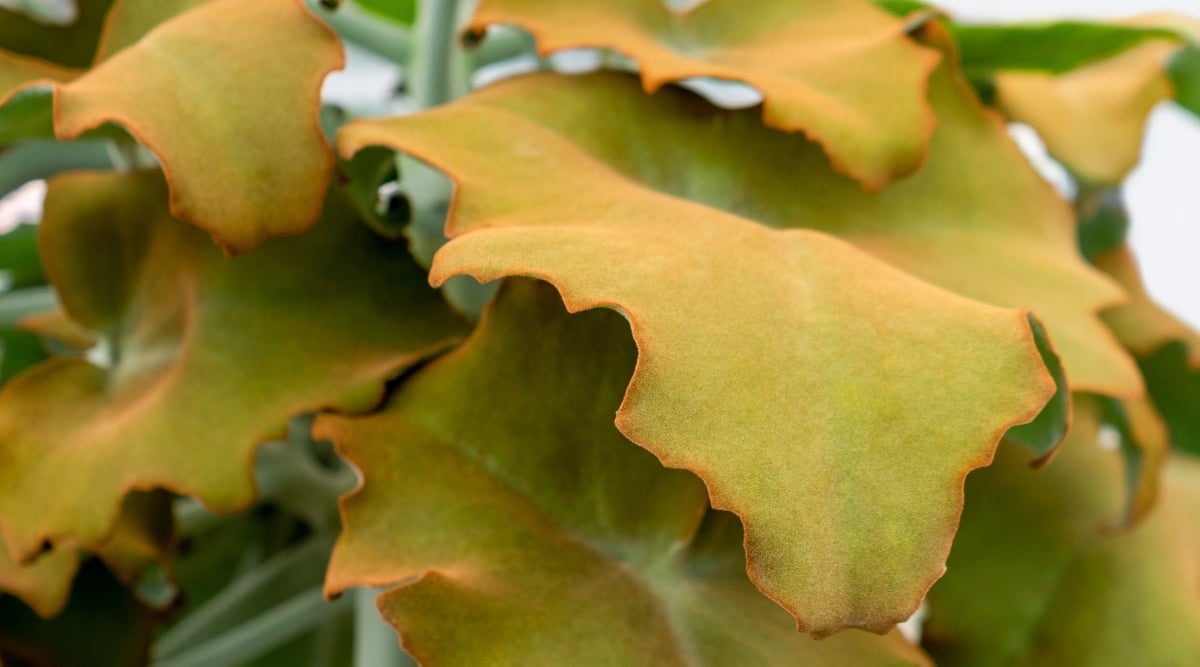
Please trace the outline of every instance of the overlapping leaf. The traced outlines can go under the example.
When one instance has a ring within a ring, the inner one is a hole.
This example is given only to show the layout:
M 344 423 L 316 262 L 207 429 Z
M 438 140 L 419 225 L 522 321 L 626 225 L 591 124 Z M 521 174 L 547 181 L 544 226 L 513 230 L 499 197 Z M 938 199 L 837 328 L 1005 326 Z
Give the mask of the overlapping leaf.
M 631 76 L 602 74 L 581 78 L 534 76 L 502 84 L 462 102 L 419 116 L 350 125 L 340 138 L 347 155 L 372 143 L 400 147 L 445 170 L 459 185 L 448 232 L 455 237 L 435 259 L 434 281 L 464 272 L 486 281 L 507 275 L 533 275 L 557 284 L 571 310 L 609 305 L 630 319 L 642 357 L 617 423 L 627 437 L 656 453 L 667 465 L 694 470 L 707 481 L 715 506 L 737 512 L 746 523 L 751 576 L 762 589 L 795 613 L 806 630 L 825 634 L 847 625 L 883 629 L 909 615 L 938 573 L 957 517 L 961 479 L 970 468 L 986 463 L 1001 432 L 1034 417 L 1053 391 L 1022 313 L 991 308 L 931 287 L 825 234 L 803 229 L 774 230 L 720 208 L 776 223 L 836 227 L 852 215 L 896 228 L 934 202 L 908 212 L 875 206 L 853 181 L 829 174 L 818 149 L 797 137 L 763 129 L 755 112 L 726 113 L 674 88 L 647 100 Z M 809 180 L 841 192 L 821 194 L 807 190 Z M 607 114 L 581 113 L 603 104 Z
M 1162 38 L 1149 41 L 1107 59 L 1062 75 L 1010 72 L 996 77 L 997 101 L 1009 118 L 1034 126 L 1052 154 L 1087 183 L 1118 184 L 1138 162 L 1147 118 L 1156 105 L 1171 98 L 1174 91 L 1167 68 L 1172 56 L 1187 44 L 1181 38 Z M 1129 21 L 1133 25 L 1162 26 L 1200 33 L 1200 25 L 1180 17 L 1148 16 Z
M 36 552 L 44 539 L 77 538 L 87 545 L 99 541 L 111 529 L 121 497 L 132 488 L 165 487 L 197 496 L 217 511 L 233 511 L 253 498 L 250 464 L 256 443 L 279 432 L 292 414 L 323 407 L 361 409 L 374 403 L 387 376 L 445 344 L 461 327 L 400 246 L 379 239 L 361 225 L 338 193 L 331 194 L 320 226 L 298 238 L 273 241 L 246 258 L 226 259 L 199 231 L 173 220 L 167 212 L 165 183 L 157 172 L 122 176 L 80 173 L 57 178 L 50 186 L 42 229 L 43 256 L 66 311 L 78 322 L 104 335 L 109 362 L 105 368 L 82 358 L 58 357 L 14 379 L 0 394 L 0 524 L 11 552 L 22 559 Z
M 117 0 L 76 0 L 77 16 L 73 22 L 64 26 L 42 23 L 26 15 L 0 6 L 0 50 L 45 61 L 67 68 L 84 68 L 91 65 L 109 9 Z M 0 97 L 5 93 L 0 88 Z
M 1150 396 L 1168 424 L 1173 445 L 1200 454 L 1200 334 L 1158 305 L 1146 291 L 1135 262 L 1128 248 L 1123 246 L 1092 258 L 1094 263 L 1122 284 L 1131 295 L 1129 303 L 1105 312 L 1104 317 L 1117 336 L 1134 354 L 1145 377 Z
M 905 38 L 905 23 L 864 0 L 775 0 L 756 2 L 752 12 L 735 0 L 710 0 L 681 15 L 668 9 L 661 0 L 578 0 L 572 3 L 549 0 L 483 0 L 478 8 L 471 28 L 480 32 L 491 24 L 514 24 L 534 33 L 541 54 L 577 47 L 608 47 L 637 60 L 646 92 L 653 92 L 666 83 L 696 76 L 741 81 L 757 88 L 765 97 L 761 117 L 768 125 L 788 131 L 801 131 L 824 147 L 834 166 L 874 190 L 916 170 L 924 158 L 934 119 L 925 100 L 926 81 L 937 60 L 937 54 Z
M 55 90 L 54 124 L 57 137 L 70 140 L 107 122 L 117 123 L 158 156 L 171 185 L 171 206 L 175 216 L 204 228 L 231 253 L 246 251 L 267 238 L 301 233 L 316 221 L 334 162 L 317 123 L 320 84 L 327 73 L 342 66 L 341 47 L 332 32 L 297 0 L 219 0 L 185 11 L 197 2 L 151 3 L 123 0 L 114 4 L 98 47 L 97 66 Z M 50 65 L 21 61 L 19 70 L 0 52 L 0 83 L 37 79 L 66 79 L 71 73 L 40 72 Z M 213 160 L 213 150 L 221 151 L 221 160 Z
M 605 310 L 568 316 L 555 291 L 544 283 L 506 282 L 470 341 L 407 379 L 382 412 L 363 418 L 320 417 L 316 432 L 332 439 L 363 474 L 363 487 L 343 501 L 345 528 L 331 563 L 326 589 L 333 594 L 355 585 L 403 584 L 380 597 L 381 612 L 400 632 L 406 648 L 425 665 L 825 665 L 912 665 L 926 662 L 896 631 L 884 638 L 853 630 L 819 642 L 795 632 L 791 617 L 755 590 L 745 576 L 740 527 L 734 516 L 708 509 L 704 485 L 689 473 L 663 468 L 652 456 L 623 439 L 611 420 L 632 371 L 636 354 L 626 322 Z
M 174 546 L 174 527 L 170 497 L 162 492 L 129 494 L 122 504 L 118 521 L 109 537 L 99 544 L 92 545 L 91 549 L 114 575 L 128 585 L 133 585 L 152 567 L 164 567 Z M 67 543 L 52 548 L 29 563 L 19 563 L 11 557 L 7 548 L 0 543 L 0 594 L 10 594 L 20 599 L 42 618 L 50 618 L 59 614 L 65 606 L 83 554 L 77 544 Z
M 1088 665 L 1097 667 L 1135 665 L 1186 665 L 1200 663 L 1200 482 L 1200 465 L 1193 459 L 1174 459 L 1165 476 L 1164 498 L 1144 521 L 1127 533 L 1113 533 L 1110 528 L 1121 512 L 1120 478 L 1124 475 L 1118 454 L 1098 447 L 1098 417 L 1093 402 L 1079 399 L 1074 430 L 1058 457 L 1042 471 L 1030 471 L 1021 458 L 1003 448 L 992 466 L 971 476 L 967 486 L 967 504 L 946 574 L 929 595 L 931 614 L 924 628 L 924 643 L 939 665 L 1001 666 Z

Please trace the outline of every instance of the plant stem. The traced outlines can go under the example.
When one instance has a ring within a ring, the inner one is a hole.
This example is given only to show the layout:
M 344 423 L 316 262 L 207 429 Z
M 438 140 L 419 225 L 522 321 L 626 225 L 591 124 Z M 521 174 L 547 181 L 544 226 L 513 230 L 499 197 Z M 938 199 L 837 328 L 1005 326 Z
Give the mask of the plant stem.
M 345 39 L 400 64 L 407 62 L 411 49 L 412 36 L 409 30 L 403 26 L 374 16 L 353 2 L 344 2 L 335 10 L 329 10 L 322 6 L 318 0 L 307 0 L 307 4 Z
M 156 656 L 163 659 L 172 658 L 202 641 L 204 647 L 219 640 L 204 641 L 216 635 L 225 636 L 235 631 L 231 629 L 223 635 L 219 634 L 231 625 L 236 625 L 239 610 L 244 611 L 254 601 L 270 596 L 274 590 L 287 584 L 287 580 L 297 571 L 310 571 L 319 574 L 331 548 L 331 540 L 327 538 L 315 538 L 280 554 L 242 576 L 187 616 L 177 625 L 163 635 L 154 645 Z M 255 618 L 261 618 L 275 612 L 272 610 Z
M 444 104 L 459 94 L 465 93 L 465 82 L 456 86 L 456 80 L 469 72 L 455 72 L 463 63 L 456 37 L 458 18 L 458 0 L 419 0 L 416 12 L 414 46 L 406 73 L 410 93 L 416 106 L 422 109 Z
M 207 667 L 213 665 L 237 665 L 259 656 L 306 632 L 321 623 L 328 622 L 351 609 L 351 601 L 344 599 L 328 602 L 324 600 L 321 586 L 316 586 L 297 595 L 212 640 L 183 653 L 153 663 L 154 667 Z
M 54 288 L 46 286 L 23 288 L 0 294 L 0 328 L 8 328 L 13 326 L 20 320 L 26 316 L 56 308 L 58 304 Z
M 351 592 L 354 602 L 355 625 L 354 648 L 354 667 L 401 667 L 415 664 L 412 660 L 400 647 L 396 632 L 382 619 L 375 602 L 378 590 L 370 588 L 356 588 Z

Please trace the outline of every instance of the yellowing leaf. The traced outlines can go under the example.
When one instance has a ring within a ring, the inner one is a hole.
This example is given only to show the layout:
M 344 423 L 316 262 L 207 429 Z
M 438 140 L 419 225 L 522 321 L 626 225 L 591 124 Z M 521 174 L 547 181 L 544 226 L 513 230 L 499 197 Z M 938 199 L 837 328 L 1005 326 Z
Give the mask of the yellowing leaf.
M 165 182 L 157 172 L 122 175 L 75 173 L 51 181 L 41 230 L 43 257 L 64 308 L 73 319 L 104 336 L 101 365 L 79 357 L 58 357 L 28 371 L 0 389 L 0 525 L 11 552 L 21 559 L 37 551 L 44 540 L 76 539 L 85 544 L 96 544 L 111 530 L 122 496 L 131 489 L 162 487 L 197 496 L 216 511 L 240 509 L 254 497 L 250 466 L 256 444 L 278 433 L 291 415 L 324 407 L 363 409 L 375 403 L 387 377 L 446 344 L 462 327 L 400 245 L 377 238 L 359 222 L 339 194 L 331 194 L 321 225 L 301 237 L 273 241 L 245 258 L 225 259 L 202 233 L 169 217 Z
M 315 223 L 333 167 L 333 157 L 318 123 L 320 85 L 326 74 L 344 64 L 340 44 L 330 29 L 306 10 L 301 0 L 218 0 L 185 12 L 195 2 L 176 0 L 147 7 L 137 0 L 118 0 L 108 18 L 97 65 L 54 92 L 54 128 L 59 139 L 73 139 L 106 123 L 117 123 L 158 156 L 171 187 L 171 210 L 176 217 L 205 229 L 230 253 L 245 252 L 267 238 L 299 234 Z M 65 80 L 69 73 L 32 71 L 28 62 L 18 67 L 0 52 L 0 84 L 26 83 L 35 80 Z M 221 160 L 213 160 L 214 149 L 221 153 Z M 0 88 L 0 99 L 12 89 Z
M 768 208 L 785 186 L 802 185 L 810 175 L 798 158 L 815 150 L 797 138 L 761 129 L 755 114 L 716 111 L 693 96 L 670 89 L 647 101 L 630 76 L 605 74 L 581 78 L 534 76 L 497 86 L 464 101 L 422 115 L 351 125 L 340 137 L 346 154 L 373 143 L 403 148 L 448 173 L 459 186 L 448 231 L 455 237 L 435 258 L 434 282 L 462 272 L 486 281 L 509 275 L 535 276 L 556 284 L 571 311 L 610 306 L 628 317 L 642 357 L 617 421 L 625 436 L 655 453 L 666 465 L 691 469 L 707 481 L 714 505 L 738 513 L 745 522 L 751 577 L 762 590 L 795 613 L 804 629 L 823 635 L 849 625 L 884 630 L 910 614 L 941 569 L 958 513 L 961 481 L 968 470 L 986 463 L 1001 433 L 1036 416 L 1055 388 L 1040 362 L 1024 313 L 985 306 L 930 286 L 826 234 L 804 229 L 774 230 L 712 205 L 819 225 L 823 217 L 792 219 L 787 208 Z M 757 160 L 720 160 L 735 145 Z M 606 114 L 580 114 L 603 104 Z M 786 202 L 804 200 L 793 188 Z
M 1053 462 L 1041 470 L 1032 472 L 1017 453 L 1002 447 L 993 465 L 968 479 L 966 507 L 945 576 L 929 594 L 930 615 L 924 627 L 924 643 L 939 665 L 981 667 L 1009 665 L 1028 667 L 1071 665 L 1106 666 L 1200 664 L 1200 493 L 1200 462 L 1182 457 L 1174 459 L 1167 470 L 1160 505 L 1128 533 L 1112 533 L 1112 524 L 1122 511 L 1120 480 L 1124 474 L 1118 453 L 1099 448 L 1096 404 L 1079 396 L 1074 431 Z
M 41 617 L 48 618 L 58 613 L 66 603 L 69 595 L 72 581 L 79 567 L 79 560 L 74 548 L 69 547 L 53 550 L 29 564 L 21 564 L 12 558 L 7 549 L 0 543 L 0 594 L 8 594 L 17 597 Z
M 757 592 L 746 578 L 740 526 L 733 515 L 709 510 L 703 484 L 687 472 L 667 469 L 621 436 L 611 420 L 633 369 L 636 353 L 622 318 L 604 310 L 568 316 L 553 289 L 543 283 L 506 282 L 470 340 L 405 381 L 383 411 L 363 418 L 320 417 L 315 432 L 331 438 L 364 475 L 362 488 L 343 500 L 344 530 L 331 561 L 326 590 L 334 595 L 353 585 L 398 585 L 378 600 L 385 618 L 400 631 L 405 647 L 424 665 L 916 665 L 927 661 L 895 631 L 885 638 L 851 630 L 819 642 L 797 633 L 789 615 Z
M 672 12 L 659 0 L 482 0 L 471 26 L 480 33 L 490 24 L 515 24 L 533 33 L 542 54 L 575 47 L 610 47 L 637 61 L 647 93 L 670 82 L 697 76 L 742 81 L 757 88 L 765 97 L 761 117 L 770 126 L 789 131 L 801 131 L 824 147 L 835 168 L 860 180 L 871 190 L 916 171 L 924 157 L 934 120 L 925 99 L 926 81 L 937 60 L 937 54 L 905 38 L 906 23 L 863 0 L 762 0 L 751 9 L 737 0 L 710 0 L 683 14 Z
M 1145 125 L 1150 112 L 1158 103 L 1172 98 L 1173 88 L 1167 70 L 1168 60 L 1185 44 L 1179 39 L 1154 39 L 1098 62 L 1061 75 L 1016 72 L 1002 73 L 995 78 L 998 104 L 1010 118 L 1030 125 L 1036 129 L 1052 155 L 1085 182 L 1100 184 L 1118 184 L 1139 161 Z M 1149 15 L 1125 21 L 1131 25 L 1163 27 L 1200 32 L 1200 23 L 1181 17 Z

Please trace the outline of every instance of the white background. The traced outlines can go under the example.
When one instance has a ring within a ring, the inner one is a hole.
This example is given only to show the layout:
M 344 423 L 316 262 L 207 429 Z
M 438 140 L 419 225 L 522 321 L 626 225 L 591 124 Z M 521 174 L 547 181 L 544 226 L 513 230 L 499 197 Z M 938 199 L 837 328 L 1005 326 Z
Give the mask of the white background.
M 1142 267 L 1149 291 L 1169 309 L 1200 329 L 1200 149 L 1200 119 L 1165 103 L 1152 115 L 1140 165 L 1127 181 L 1126 194 L 1132 217 L 1131 242 Z M 1000 21 L 1069 18 L 1092 19 L 1117 18 L 1150 12 L 1169 11 L 1200 18 L 1200 0 L 945 0 L 936 3 L 962 21 Z

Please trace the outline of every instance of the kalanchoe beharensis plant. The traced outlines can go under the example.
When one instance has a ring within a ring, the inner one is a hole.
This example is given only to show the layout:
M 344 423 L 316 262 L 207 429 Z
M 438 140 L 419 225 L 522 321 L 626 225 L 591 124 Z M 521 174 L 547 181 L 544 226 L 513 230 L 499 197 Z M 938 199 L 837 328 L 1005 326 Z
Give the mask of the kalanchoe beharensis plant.
M 923 3 L 856 0 L 710 0 L 681 8 L 655 0 L 80 0 L 64 15 L 59 2 L 8 2 L 0 12 L 0 192 L 48 178 L 42 219 L 0 236 L 0 345 L 0 660 L 13 665 L 638 665 L 1200 665 L 1200 340 L 1147 295 L 1128 247 L 1120 182 L 1135 164 L 1148 112 L 1168 99 L 1200 115 L 1200 22 L 1168 15 L 1102 24 L 968 26 Z M 404 81 L 389 99 L 322 105 L 323 79 L 343 66 L 344 43 L 396 62 Z M 1071 202 L 1042 180 L 1006 133 L 1005 118 L 1030 124 L 1074 179 Z M 598 52 L 593 72 L 565 74 L 561 53 Z M 758 102 L 731 105 L 731 90 Z

